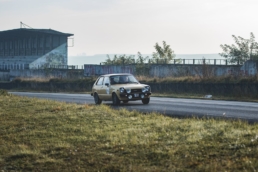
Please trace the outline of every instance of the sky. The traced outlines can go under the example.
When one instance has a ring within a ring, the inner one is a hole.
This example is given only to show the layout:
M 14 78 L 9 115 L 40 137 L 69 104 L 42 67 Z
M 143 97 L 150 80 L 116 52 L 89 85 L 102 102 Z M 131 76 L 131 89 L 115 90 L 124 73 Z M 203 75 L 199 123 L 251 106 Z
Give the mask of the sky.
M 240 36 L 244 38 L 249 38 L 251 32 L 258 35 L 258 22 L 255 20 L 258 15 L 258 0 L 0 0 L 0 31 L 20 28 L 20 21 L 35 29 L 53 29 L 61 32 L 74 34 L 74 46 L 68 48 L 68 56 L 75 56 L 101 54 L 137 54 L 138 51 L 144 54 L 153 54 L 155 42 L 161 44 L 163 40 L 169 45 L 176 54 L 204 54 L 221 53 L 220 44 L 233 44 L 232 35 Z

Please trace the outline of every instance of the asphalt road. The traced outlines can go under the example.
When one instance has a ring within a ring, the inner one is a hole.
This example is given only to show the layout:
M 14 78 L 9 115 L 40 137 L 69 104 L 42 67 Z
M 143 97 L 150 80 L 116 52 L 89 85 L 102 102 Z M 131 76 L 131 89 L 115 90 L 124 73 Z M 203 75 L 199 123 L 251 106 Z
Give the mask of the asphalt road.
M 110 105 L 115 108 L 125 108 L 131 110 L 135 110 L 146 113 L 151 112 L 157 112 L 165 115 L 181 117 L 188 117 L 192 116 L 203 117 L 203 116 L 236 119 L 241 119 L 246 120 L 250 122 L 258 122 L 258 103 L 248 102 L 225 101 L 196 99 L 167 98 L 151 97 L 150 103 L 147 105 L 143 105 L 141 101 L 134 101 L 127 104 L 122 104 L 118 107 L 112 106 L 112 102 L 102 102 L 105 104 Z M 19 92 L 10 92 L 13 94 L 23 96 L 42 98 L 55 100 L 65 102 L 83 104 L 94 104 L 94 98 L 88 94 L 76 94 L 54 93 L 41 93 Z

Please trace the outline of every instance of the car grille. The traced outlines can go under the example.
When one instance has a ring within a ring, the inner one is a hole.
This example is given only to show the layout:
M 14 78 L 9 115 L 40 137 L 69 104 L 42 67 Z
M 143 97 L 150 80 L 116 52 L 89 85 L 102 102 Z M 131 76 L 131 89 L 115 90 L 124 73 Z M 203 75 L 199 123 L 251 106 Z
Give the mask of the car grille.
M 142 89 L 132 89 L 131 92 L 133 93 L 142 92 Z

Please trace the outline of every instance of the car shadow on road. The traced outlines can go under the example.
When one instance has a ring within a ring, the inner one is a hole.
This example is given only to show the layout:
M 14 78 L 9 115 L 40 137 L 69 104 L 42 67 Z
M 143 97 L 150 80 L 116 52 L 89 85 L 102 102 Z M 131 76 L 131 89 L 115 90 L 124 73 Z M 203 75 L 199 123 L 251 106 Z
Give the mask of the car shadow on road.
M 103 103 L 103 104 L 114 107 L 122 107 L 137 106 L 148 106 L 149 104 L 136 103 L 132 102 L 133 103 L 129 102 L 131 103 L 122 103 L 118 105 L 114 105 L 111 103 Z

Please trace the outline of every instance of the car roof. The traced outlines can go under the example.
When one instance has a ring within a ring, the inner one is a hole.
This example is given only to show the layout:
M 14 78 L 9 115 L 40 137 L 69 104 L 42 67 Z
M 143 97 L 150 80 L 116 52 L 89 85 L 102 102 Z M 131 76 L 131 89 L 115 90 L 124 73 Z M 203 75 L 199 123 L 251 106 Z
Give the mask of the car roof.
M 100 75 L 103 76 L 108 76 L 106 77 L 112 76 L 125 75 L 133 75 L 129 73 L 113 73 L 115 74 L 110 74 Z

